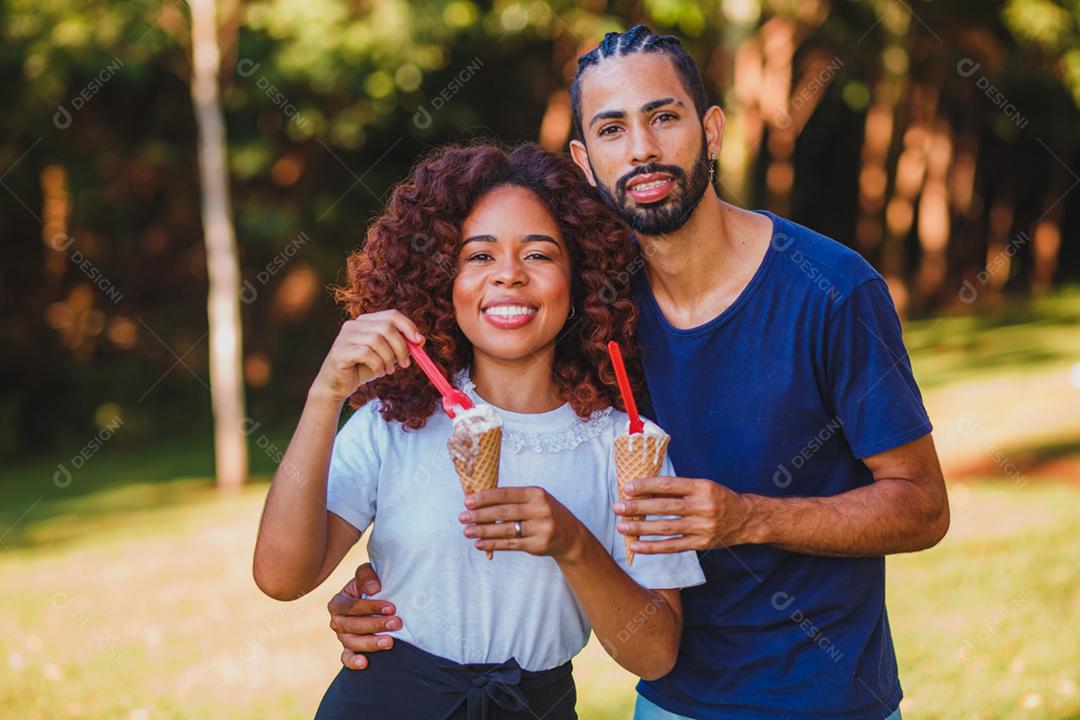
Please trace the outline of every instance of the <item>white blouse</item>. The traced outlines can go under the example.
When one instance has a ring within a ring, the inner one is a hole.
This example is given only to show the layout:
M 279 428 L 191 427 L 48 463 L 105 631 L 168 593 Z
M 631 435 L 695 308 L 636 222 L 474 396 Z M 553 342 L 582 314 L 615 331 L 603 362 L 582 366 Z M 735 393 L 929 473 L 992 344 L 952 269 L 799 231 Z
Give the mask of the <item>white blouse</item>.
M 405 430 L 400 423 L 383 421 L 375 400 L 352 414 L 335 439 L 329 474 L 327 508 L 362 532 L 374 523 L 367 548 L 381 583 L 381 592 L 374 597 L 394 602 L 404 628 L 388 633 L 434 654 L 462 663 L 500 663 L 514 657 L 526 671 L 556 668 L 577 654 L 587 642 L 591 627 L 554 560 L 521 552 L 498 551 L 491 561 L 466 538 L 457 516 L 465 509 L 463 492 L 446 447 L 452 423 L 440 409 L 421 430 Z M 498 410 L 504 424 L 499 486 L 541 486 L 572 512 L 610 552 L 620 567 L 644 588 L 686 588 L 705 582 L 695 553 L 636 555 L 633 566 L 626 566 L 624 543 L 611 508 L 617 495 L 612 445 L 614 437 L 626 427 L 627 415 L 609 408 L 583 422 L 568 404 L 547 413 L 525 414 Z M 466 372 L 460 372 L 452 382 L 480 403 Z M 675 474 L 667 460 L 662 474 Z

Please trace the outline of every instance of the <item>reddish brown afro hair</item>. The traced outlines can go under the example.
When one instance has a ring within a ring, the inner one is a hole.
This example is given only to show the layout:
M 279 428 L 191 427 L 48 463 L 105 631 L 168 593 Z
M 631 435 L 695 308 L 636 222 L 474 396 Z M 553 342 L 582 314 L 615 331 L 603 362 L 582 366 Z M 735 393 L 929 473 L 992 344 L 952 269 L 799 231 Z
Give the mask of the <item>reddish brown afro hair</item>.
M 622 407 L 606 345 L 610 339 L 619 342 L 637 393 L 643 391 L 634 336 L 637 314 L 627 279 L 641 263 L 627 231 L 606 208 L 569 157 L 529 143 L 507 149 L 492 143 L 443 146 L 421 161 L 394 190 L 384 212 L 370 225 L 363 248 L 347 257 L 347 284 L 334 290 L 349 317 L 395 308 L 411 319 L 426 338 L 425 350 L 448 376 L 472 364 L 472 346 L 456 324 L 452 296 L 463 223 L 479 199 L 493 189 L 508 185 L 530 189 L 551 212 L 567 245 L 571 261 L 571 302 L 577 311 L 560 332 L 556 344 L 553 371 L 561 396 L 582 419 L 608 406 Z M 362 385 L 349 400 L 355 409 L 378 397 L 383 417 L 414 429 L 422 427 L 439 405 L 439 395 L 416 365 Z

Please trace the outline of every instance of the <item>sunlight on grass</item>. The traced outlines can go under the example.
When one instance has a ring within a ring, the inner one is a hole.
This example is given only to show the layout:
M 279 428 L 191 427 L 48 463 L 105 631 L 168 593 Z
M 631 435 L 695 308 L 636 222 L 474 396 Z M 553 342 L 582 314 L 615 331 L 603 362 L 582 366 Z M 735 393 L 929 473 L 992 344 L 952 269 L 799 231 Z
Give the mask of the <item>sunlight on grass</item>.
M 948 384 L 989 381 L 997 377 L 1026 376 L 1056 369 L 1065 371 L 1080 360 L 1080 288 L 1071 288 L 1051 296 L 1006 307 L 998 311 L 980 315 L 932 318 L 910 323 L 905 330 L 905 339 L 923 391 L 931 391 Z
M 7 665 L 0 681 L 0 707 L 17 708 L 19 718 L 53 718 L 58 710 L 71 717 L 308 718 L 336 669 L 338 648 L 326 624 L 325 602 L 364 555 L 356 550 L 326 585 L 295 603 L 281 604 L 261 596 L 250 579 L 250 555 L 264 489 L 254 489 L 210 504 L 199 501 L 127 515 L 126 520 L 103 514 L 84 522 L 85 541 L 6 551 L 0 570 L 0 585 L 20 588 L 0 610 L 0 659 Z M 1066 717 L 1079 711 L 1080 651 L 1066 621 L 1080 616 L 1080 572 L 1074 560 L 1080 556 L 1080 509 L 1075 488 L 1057 485 L 1021 488 L 1005 483 L 970 483 L 954 493 L 954 529 L 944 544 L 930 553 L 889 558 L 889 605 L 907 696 L 905 708 L 911 718 L 1010 717 L 1021 712 L 1023 703 L 1039 703 L 1022 714 L 1034 720 Z M 627 718 L 633 701 L 633 679 L 609 660 L 595 643 L 575 661 L 582 718 Z
M 1050 486 L 1023 489 L 1005 483 L 978 483 L 952 493 L 953 527 L 945 541 L 929 553 L 891 557 L 888 561 L 888 602 L 906 694 L 905 718 L 1068 718 L 1080 713 L 1080 647 L 1069 621 L 1080 616 L 1080 566 L 1080 539 L 1075 530 L 1080 524 L 1080 493 L 1072 487 Z

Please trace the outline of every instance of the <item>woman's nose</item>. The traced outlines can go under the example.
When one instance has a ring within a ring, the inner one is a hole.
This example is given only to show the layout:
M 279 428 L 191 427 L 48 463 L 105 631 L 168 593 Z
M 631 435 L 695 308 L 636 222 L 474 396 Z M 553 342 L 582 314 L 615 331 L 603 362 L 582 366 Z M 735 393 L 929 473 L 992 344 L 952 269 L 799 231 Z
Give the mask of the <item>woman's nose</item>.
M 493 272 L 491 279 L 495 285 L 503 287 L 510 287 L 524 285 L 527 281 L 527 275 L 522 264 L 515 258 L 508 258 L 499 261 Z

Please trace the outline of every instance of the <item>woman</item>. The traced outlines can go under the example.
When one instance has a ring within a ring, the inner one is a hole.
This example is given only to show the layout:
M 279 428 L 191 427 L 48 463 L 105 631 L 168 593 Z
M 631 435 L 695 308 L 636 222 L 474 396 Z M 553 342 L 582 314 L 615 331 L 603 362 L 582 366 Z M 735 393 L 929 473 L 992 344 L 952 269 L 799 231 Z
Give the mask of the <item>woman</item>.
M 363 251 L 348 258 L 348 285 L 337 292 L 350 314 L 312 385 L 299 423 L 268 494 L 255 553 L 255 580 L 264 593 L 291 600 L 319 586 L 374 521 L 368 551 L 382 581 L 381 594 L 402 602 L 393 648 L 371 659 L 366 670 L 342 669 L 323 699 L 317 718 L 575 718 L 570 659 L 585 645 L 591 627 L 619 663 L 642 678 L 662 677 L 674 664 L 681 632 L 680 588 L 704 582 L 695 554 L 642 556 L 627 567 L 621 536 L 615 532 L 612 440 L 626 427 L 605 342 L 618 339 L 635 371 L 634 307 L 618 277 L 635 259 L 629 238 L 583 182 L 571 160 L 529 144 L 507 151 L 491 145 L 443 148 L 414 168 L 369 230 Z M 495 405 L 505 425 L 499 488 L 464 498 L 445 444 L 451 430 L 437 392 L 410 360 L 405 340 L 423 343 L 428 353 L 474 401 Z M 347 398 L 356 410 L 335 438 L 340 411 Z

